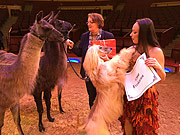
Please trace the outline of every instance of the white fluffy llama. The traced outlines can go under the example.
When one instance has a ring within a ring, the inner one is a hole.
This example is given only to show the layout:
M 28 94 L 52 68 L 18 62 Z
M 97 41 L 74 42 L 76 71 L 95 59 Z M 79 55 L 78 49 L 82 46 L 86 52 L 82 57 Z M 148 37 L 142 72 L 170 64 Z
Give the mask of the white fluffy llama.
M 23 132 L 20 125 L 20 115 L 19 100 L 27 93 L 32 93 L 38 71 L 40 58 L 41 49 L 45 41 L 45 40 L 54 41 L 61 41 L 61 43 L 64 39 L 63 34 L 58 31 L 50 24 L 44 19 L 48 19 L 51 14 L 51 13 L 43 19 L 43 12 L 41 11 L 36 15 L 36 19 L 35 22 L 31 28 L 30 27 L 30 32 L 24 36 L 21 42 L 21 46 L 19 54 L 16 56 L 10 53 L 2 52 L 0 58 L 1 58 L 0 62 L 0 135 L 1 133 L 1 129 L 4 123 L 4 116 L 6 109 L 10 108 L 13 115 L 14 121 L 17 126 L 20 135 L 24 134 L 23 133 Z
M 111 60 L 105 62 L 99 57 L 101 56 L 103 51 L 107 51 L 106 49 L 104 50 L 98 46 L 94 45 L 88 49 L 83 65 L 87 74 L 91 80 L 97 91 L 97 95 L 92 108 L 91 109 L 87 119 L 85 123 L 81 128 L 85 128 L 87 135 L 110 135 L 110 133 L 108 129 L 107 124 L 112 122 L 112 121 L 117 119 L 122 115 L 123 111 L 123 101 L 124 89 L 125 75 L 129 65 L 129 62 L 131 58 L 134 51 L 134 49 L 122 49 L 119 54 L 118 54 L 111 59 Z

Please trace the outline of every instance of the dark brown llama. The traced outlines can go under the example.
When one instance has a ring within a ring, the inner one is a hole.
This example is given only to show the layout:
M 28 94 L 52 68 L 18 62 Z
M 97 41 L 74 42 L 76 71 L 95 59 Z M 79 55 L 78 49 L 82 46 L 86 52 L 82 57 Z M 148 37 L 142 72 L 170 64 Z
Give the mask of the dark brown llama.
M 45 131 L 42 121 L 43 108 L 42 101 L 42 92 L 44 92 L 44 99 L 46 104 L 47 112 L 47 117 L 50 122 L 54 122 L 54 118 L 52 118 L 50 114 L 51 102 L 51 89 L 52 91 L 57 84 L 58 88 L 58 95 L 59 105 L 59 109 L 61 113 L 65 111 L 62 110 L 61 103 L 61 95 L 62 89 L 66 81 L 67 60 L 64 50 L 65 43 L 59 42 L 46 41 L 43 48 L 44 52 L 44 54 L 40 59 L 40 66 L 38 74 L 36 81 L 37 82 L 33 93 L 34 99 L 36 103 L 38 114 L 39 112 L 39 124 L 38 124 L 40 132 Z M 57 17 L 58 19 L 59 11 L 51 21 L 50 19 L 51 24 L 65 36 L 65 40 L 68 35 L 68 34 L 72 27 L 72 25 L 68 22 L 56 19 Z
M 43 17 L 43 13 L 41 10 L 36 16 L 35 22 L 34 23 L 32 27 L 30 28 L 30 32 L 24 36 L 21 42 L 21 47 L 18 55 L 17 56 L 10 53 L 2 52 L 0 57 L 1 58 L 0 62 L 0 135 L 1 133 L 1 129 L 4 123 L 4 116 L 6 109 L 10 108 L 11 111 L 16 125 L 19 132 L 19 134 L 23 135 L 23 132 L 20 123 L 20 111 L 19 100 L 27 93 L 32 93 L 36 81 L 36 77 L 38 73 L 40 59 L 40 55 L 42 47 L 44 44 L 45 40 L 52 41 L 58 41 L 63 42 L 64 40 L 64 36 L 45 20 L 45 18 L 49 19 L 47 15 L 44 19 Z M 50 12 L 49 16 L 52 14 Z

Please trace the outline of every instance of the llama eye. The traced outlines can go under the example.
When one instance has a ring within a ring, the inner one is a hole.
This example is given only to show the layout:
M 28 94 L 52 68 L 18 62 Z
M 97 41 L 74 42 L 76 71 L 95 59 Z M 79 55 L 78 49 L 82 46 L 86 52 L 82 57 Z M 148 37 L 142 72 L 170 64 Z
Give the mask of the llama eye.
M 56 26 L 61 27 L 62 27 L 62 24 L 59 24 Z
M 63 23 L 63 21 L 59 20 L 57 22 L 58 25 L 62 25 Z

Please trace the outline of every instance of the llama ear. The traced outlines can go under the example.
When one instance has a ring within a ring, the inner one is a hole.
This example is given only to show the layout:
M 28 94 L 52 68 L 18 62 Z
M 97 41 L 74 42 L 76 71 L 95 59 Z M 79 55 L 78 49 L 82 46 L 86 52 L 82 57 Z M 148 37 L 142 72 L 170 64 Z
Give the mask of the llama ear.
M 51 25 L 58 17 L 60 12 L 59 10 L 58 13 L 53 17 L 52 15 L 48 20 L 48 21 Z M 54 15 L 54 14 L 53 13 L 53 15 Z
M 38 24 L 40 21 L 43 17 L 43 11 L 40 11 L 36 16 L 36 20 L 35 20 Z
M 47 21 L 49 22 L 49 21 L 53 19 L 54 13 L 55 12 L 51 11 L 51 15 L 48 19 Z
M 58 18 L 60 14 L 60 9 L 56 15 L 55 15 L 53 19 L 54 19 L 54 20 Z
M 52 20 L 53 15 L 54 17 L 54 12 L 52 11 L 42 19 L 49 21 L 51 18 Z

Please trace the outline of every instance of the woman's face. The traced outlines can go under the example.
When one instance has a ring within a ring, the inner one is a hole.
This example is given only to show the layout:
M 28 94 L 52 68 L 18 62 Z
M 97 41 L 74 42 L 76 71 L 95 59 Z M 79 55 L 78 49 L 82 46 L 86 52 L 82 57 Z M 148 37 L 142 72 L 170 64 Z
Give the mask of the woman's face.
M 93 33 L 98 31 L 99 30 L 98 25 L 96 22 L 93 22 L 92 18 L 88 17 L 88 22 L 87 23 L 89 31 Z
M 133 25 L 132 30 L 132 31 L 130 35 L 132 40 L 134 44 L 138 44 L 139 32 L 139 24 L 137 22 Z

